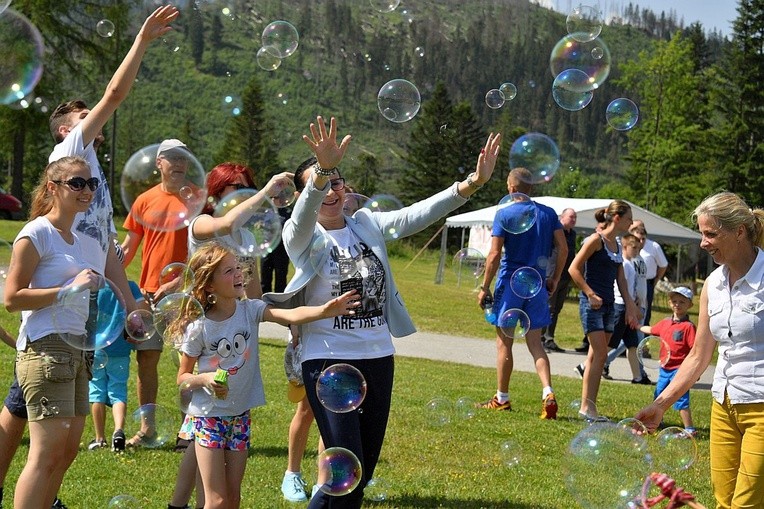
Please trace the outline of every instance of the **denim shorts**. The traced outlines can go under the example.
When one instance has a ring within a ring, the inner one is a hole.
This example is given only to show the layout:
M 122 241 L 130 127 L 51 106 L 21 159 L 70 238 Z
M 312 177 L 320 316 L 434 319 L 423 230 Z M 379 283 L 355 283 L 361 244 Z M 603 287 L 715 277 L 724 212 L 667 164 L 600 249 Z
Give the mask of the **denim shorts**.
M 59 335 L 52 334 L 28 343 L 26 350 L 17 353 L 16 374 L 25 399 L 29 421 L 37 421 L 48 418 L 61 417 L 87 416 L 90 412 L 88 397 L 88 382 L 91 376 L 92 357 L 89 353 L 75 348 L 63 341 Z
M 20 387 L 15 372 L 15 366 L 14 368 L 14 377 L 7 396 L 4 401 L 5 406 L 13 416 L 22 419 L 27 420 L 28 416 L 26 408 L 26 402 L 24 399 L 23 392 Z
M 193 417 L 195 442 L 203 447 L 213 449 L 222 449 L 234 451 L 247 451 L 250 445 L 250 437 L 251 423 L 250 412 L 246 411 L 242 414 L 235 416 Z
M 657 398 L 670 383 L 679 369 L 667 370 L 663 368 L 660 368 L 659 375 L 654 392 L 654 398 Z M 690 391 L 688 390 L 673 404 L 673 408 L 678 411 L 688 409 L 690 408 Z
M 599 309 L 591 309 L 587 296 L 579 295 L 579 310 L 581 322 L 585 334 L 600 331 L 607 333 L 612 333 L 614 329 L 615 319 L 614 303 L 603 303 Z

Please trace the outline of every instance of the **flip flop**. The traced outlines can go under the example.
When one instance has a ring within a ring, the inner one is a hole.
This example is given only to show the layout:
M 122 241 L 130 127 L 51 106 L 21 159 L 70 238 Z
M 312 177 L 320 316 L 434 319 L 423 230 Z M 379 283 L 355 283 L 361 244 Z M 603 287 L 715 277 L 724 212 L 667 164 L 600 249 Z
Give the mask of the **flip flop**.
M 145 446 L 155 438 L 155 435 L 150 436 L 140 430 L 124 444 L 128 447 L 141 447 Z

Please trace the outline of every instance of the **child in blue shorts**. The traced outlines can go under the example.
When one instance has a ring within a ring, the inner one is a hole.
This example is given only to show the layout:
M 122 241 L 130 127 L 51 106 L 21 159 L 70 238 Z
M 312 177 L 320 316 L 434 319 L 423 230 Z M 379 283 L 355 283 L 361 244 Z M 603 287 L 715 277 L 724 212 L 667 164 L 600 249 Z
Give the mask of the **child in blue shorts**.
M 647 334 L 657 335 L 661 338 L 660 359 L 668 359 L 660 368 L 659 377 L 654 394 L 655 399 L 670 384 L 683 361 L 694 345 L 696 332 L 696 327 L 689 319 L 687 312 L 691 307 L 693 294 L 689 288 L 680 286 L 669 292 L 669 302 L 673 312 L 672 316 L 664 319 L 652 326 L 642 326 L 641 331 Z M 685 430 L 692 435 L 696 435 L 690 410 L 690 393 L 688 391 L 674 403 L 673 408 L 679 411 Z
M 109 446 L 105 439 L 106 406 L 111 406 L 115 430 L 112 436 L 111 449 L 116 452 L 124 451 L 126 439 L 123 431 L 126 417 L 127 390 L 129 377 L 130 355 L 134 348 L 123 335 L 108 346 L 95 352 L 91 379 L 89 383 L 89 399 L 96 437 L 90 443 L 87 449 L 92 450 Z M 99 312 L 113 315 L 107 311 L 116 308 L 118 302 L 113 292 L 106 286 L 99 292 L 98 301 Z M 129 284 L 133 295 L 138 305 L 142 305 L 143 298 L 138 285 L 131 280 Z

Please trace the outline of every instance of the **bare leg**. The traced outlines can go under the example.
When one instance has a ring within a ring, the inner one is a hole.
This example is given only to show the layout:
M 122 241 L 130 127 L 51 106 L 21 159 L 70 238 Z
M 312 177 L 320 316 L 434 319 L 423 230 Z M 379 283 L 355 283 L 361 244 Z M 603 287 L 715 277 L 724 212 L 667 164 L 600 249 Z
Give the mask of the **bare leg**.
M 497 359 L 496 363 L 497 369 L 497 387 L 500 392 L 508 392 L 510 379 L 513 369 L 513 356 L 512 351 L 513 337 L 504 334 L 497 326 L 497 338 L 496 342 L 497 348 Z
M 6 477 L 11 463 L 18 447 L 22 439 L 27 421 L 10 413 L 10 412 L 4 405 L 0 411 L 0 486 L 2 486 Z
M 126 404 L 123 402 L 115 402 L 112 407 L 112 413 L 114 422 L 115 430 L 120 429 L 124 429 L 125 424 L 126 412 Z
M 536 371 L 541 381 L 542 387 L 547 387 L 551 386 L 551 381 L 550 362 L 542 343 L 541 329 L 534 329 L 529 331 L 526 336 L 526 345 L 534 360 Z
M 140 406 L 156 402 L 158 390 L 158 365 L 161 353 L 159 350 L 137 350 L 136 355 L 138 363 L 137 389 L 139 405 Z M 142 414 L 141 431 L 146 435 L 151 437 L 154 433 L 154 424 L 153 420 L 154 416 L 151 412 L 146 412 Z M 139 438 L 134 437 L 127 442 L 131 445 L 137 445 L 141 442 Z
M 105 426 L 106 404 L 97 402 L 95 403 L 91 403 L 91 414 L 94 426 L 95 434 L 95 438 L 97 442 L 105 441 Z
M 683 410 L 679 410 L 679 413 L 685 428 L 693 428 L 694 426 L 691 414 L 690 409 L 681 409 Z
M 198 474 L 196 455 L 194 443 L 192 443 L 186 448 L 178 470 L 174 491 L 171 500 L 170 505 L 177 507 L 183 507 L 189 502 Z M 201 493 L 197 490 L 197 506 L 199 506 L 198 500 Z
M 294 415 L 290 423 L 288 439 L 288 462 L 287 469 L 291 472 L 300 472 L 301 468 L 301 463 L 307 444 L 310 427 L 314 420 L 313 412 L 308 403 L 307 398 L 303 398 L 297 405 Z
M 596 331 L 589 334 L 588 337 L 590 347 L 587 356 L 583 378 L 581 404 L 581 412 L 593 417 L 600 415 L 596 408 L 597 397 L 600 385 L 600 381 L 607 354 L 609 334 L 602 331 Z

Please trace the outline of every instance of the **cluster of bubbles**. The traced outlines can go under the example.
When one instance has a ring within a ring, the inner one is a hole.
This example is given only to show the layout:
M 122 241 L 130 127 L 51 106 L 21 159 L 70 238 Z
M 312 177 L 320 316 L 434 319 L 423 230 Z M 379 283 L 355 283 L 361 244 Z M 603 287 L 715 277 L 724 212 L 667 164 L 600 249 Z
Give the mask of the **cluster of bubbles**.
M 567 34 L 558 41 L 550 53 L 550 69 L 554 78 L 552 86 L 552 97 L 557 105 L 566 111 L 578 111 L 584 109 L 591 103 L 595 91 L 600 88 L 609 75 L 611 68 L 611 55 L 608 46 L 600 37 L 604 20 L 598 7 L 579 5 L 570 12 L 566 20 Z M 619 98 L 611 102 L 606 111 L 606 120 L 609 126 L 618 131 L 625 131 L 634 127 L 638 119 L 638 110 L 634 102 L 626 98 Z
M 597 422 L 579 432 L 570 442 L 566 451 L 564 470 L 566 488 L 581 506 L 595 508 L 630 507 L 642 507 L 649 496 L 650 483 L 650 473 L 656 470 L 670 474 L 686 470 L 693 465 L 697 457 L 697 445 L 693 436 L 681 427 L 670 427 L 663 429 L 654 437 L 647 435 L 646 427 L 637 419 L 629 418 L 616 423 L 608 422 Z
M 517 88 L 512 82 L 506 82 L 501 84 L 499 88 L 495 88 L 488 91 L 485 96 L 485 102 L 488 107 L 492 109 L 499 109 L 504 105 L 506 101 L 511 101 L 517 96 Z
M 421 105 L 421 99 L 420 92 L 414 84 L 404 79 L 393 79 L 384 84 L 379 90 L 377 97 L 377 102 L 378 108 L 383 117 L 388 120 L 395 123 L 403 123 L 408 121 L 415 117 L 419 110 Z
M 299 35 L 297 29 L 287 21 L 280 20 L 269 23 L 264 29 L 261 36 L 262 45 L 256 55 L 256 60 L 261 69 L 268 71 L 274 71 L 279 68 L 283 59 L 289 57 L 296 51 L 299 44 Z
M 455 421 L 462 421 L 469 420 L 475 417 L 476 413 L 477 405 L 475 400 L 464 395 L 453 402 L 445 398 L 439 397 L 433 398 L 426 403 L 424 410 L 426 421 L 430 426 L 437 427 L 443 427 Z

